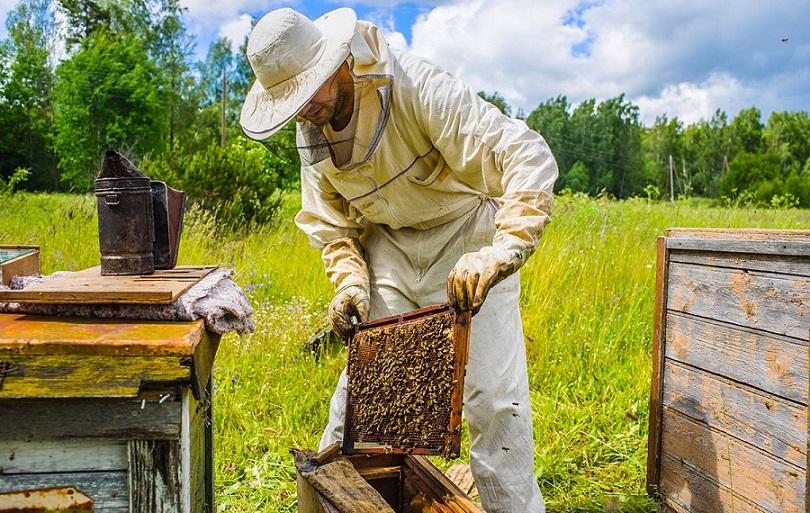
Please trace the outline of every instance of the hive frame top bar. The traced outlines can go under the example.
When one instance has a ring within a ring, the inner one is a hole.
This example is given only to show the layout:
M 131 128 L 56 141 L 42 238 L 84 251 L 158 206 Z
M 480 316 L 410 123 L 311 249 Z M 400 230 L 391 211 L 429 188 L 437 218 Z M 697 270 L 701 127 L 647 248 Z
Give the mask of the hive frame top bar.
M 447 303 L 430 306 L 407 312 L 403 314 L 385 317 L 359 324 L 357 326 L 355 331 L 363 331 L 369 329 L 395 324 L 399 324 L 410 321 L 419 319 L 428 315 L 446 312 L 456 310 Z

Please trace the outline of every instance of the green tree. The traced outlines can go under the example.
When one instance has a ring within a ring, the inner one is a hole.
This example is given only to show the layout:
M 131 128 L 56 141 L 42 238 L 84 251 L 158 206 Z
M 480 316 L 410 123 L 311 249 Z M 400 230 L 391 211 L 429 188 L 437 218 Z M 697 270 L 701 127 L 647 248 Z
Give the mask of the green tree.
M 770 201 L 772 196 L 784 193 L 784 181 L 782 180 L 781 165 L 779 156 L 773 152 L 757 153 L 742 151 L 736 155 L 729 165 L 729 171 L 723 178 L 720 185 L 720 194 L 732 198 L 742 193 L 752 194 L 758 202 L 765 203 Z
M 96 171 L 102 151 L 106 148 L 114 148 L 122 151 L 136 161 L 151 152 L 160 153 L 163 149 L 167 127 L 163 120 L 164 103 L 161 93 L 161 77 L 154 63 L 147 54 L 143 41 L 131 35 L 114 35 L 103 29 L 99 29 L 82 41 L 78 52 L 57 68 L 56 99 L 56 146 L 58 151 L 62 182 L 72 190 L 88 190 Z
M 763 126 L 761 122 L 761 112 L 755 107 L 741 110 L 734 118 L 729 126 L 730 134 L 731 154 L 736 156 L 737 152 L 744 151 L 750 153 L 756 153 L 764 150 Z
M 557 96 L 539 104 L 526 119 L 527 125 L 544 137 L 555 157 L 562 178 L 578 160 L 579 155 L 575 155 L 571 144 L 569 131 L 570 127 L 570 104 L 565 96 Z M 557 189 L 561 188 L 561 183 L 555 184 Z
M 717 197 L 719 184 L 727 170 L 729 161 L 736 154 L 731 151 L 730 132 L 726 114 L 718 109 L 710 120 L 696 123 L 688 126 L 684 129 L 682 138 L 683 158 L 680 162 L 676 161 L 674 166 L 681 171 L 675 178 L 687 181 L 694 194 L 700 196 Z
M 663 191 L 669 191 L 669 160 L 671 155 L 673 162 L 679 162 L 683 160 L 682 140 L 683 124 L 676 118 L 670 119 L 666 115 L 657 117 L 652 127 L 642 131 L 642 151 L 645 164 L 646 174 L 650 182 Z
M 489 94 L 483 91 L 479 91 L 477 94 L 486 101 L 494 105 L 504 114 L 511 117 L 512 111 L 511 106 L 507 102 L 505 98 L 497 91 L 491 94 Z
M 53 74 L 50 62 L 51 54 L 50 46 L 54 36 L 55 28 L 53 13 L 50 9 L 48 0 L 30 0 L 18 4 L 9 14 L 6 21 L 8 39 L 0 43 L 0 59 L 6 72 L 0 80 L 0 177 L 8 177 L 18 168 L 31 169 L 31 176 L 26 186 L 35 189 L 54 188 L 56 184 L 55 159 L 52 148 L 52 127 L 53 115 L 52 96 Z
M 800 171 L 805 163 L 810 157 L 810 117 L 806 111 L 794 112 L 773 112 L 770 116 L 765 127 L 763 135 L 767 150 L 779 154 L 784 170 Z

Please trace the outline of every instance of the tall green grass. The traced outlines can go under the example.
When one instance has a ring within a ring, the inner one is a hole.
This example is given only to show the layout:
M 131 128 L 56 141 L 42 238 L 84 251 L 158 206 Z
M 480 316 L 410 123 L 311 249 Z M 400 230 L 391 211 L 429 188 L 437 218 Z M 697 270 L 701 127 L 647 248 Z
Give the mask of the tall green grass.
M 541 247 L 522 271 L 522 309 L 527 345 L 535 438 L 536 474 L 551 512 L 652 512 L 655 505 L 644 495 L 644 488 L 656 237 L 672 226 L 805 228 L 810 227 L 810 210 L 714 209 L 700 202 L 651 203 L 641 200 L 614 201 L 569 197 L 559 199 Z M 237 281 L 247 290 L 256 310 L 257 333 L 247 337 L 225 336 L 216 362 L 215 427 L 216 494 L 218 510 L 239 513 L 295 511 L 294 469 L 288 451 L 292 447 L 315 447 L 327 418 L 329 398 L 346 356 L 341 348 L 331 347 L 313 355 L 305 345 L 306 339 L 324 325 L 323 316 L 331 291 L 317 252 L 291 222 L 299 201 L 290 195 L 276 224 L 250 228 L 236 234 L 219 230 L 211 217 L 196 209 L 188 213 L 179 262 L 216 264 L 237 269 Z M 20 194 L 0 200 L 0 242 L 41 244 L 43 272 L 88 267 L 99 262 L 94 199 L 89 196 Z

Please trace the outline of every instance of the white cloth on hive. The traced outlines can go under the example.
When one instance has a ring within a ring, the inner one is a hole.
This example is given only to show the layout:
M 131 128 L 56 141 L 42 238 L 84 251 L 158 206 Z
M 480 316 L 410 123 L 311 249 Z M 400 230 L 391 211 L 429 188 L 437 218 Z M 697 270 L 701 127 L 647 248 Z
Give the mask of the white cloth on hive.
M 233 270 L 220 268 L 213 271 L 184 293 L 172 303 L 167 305 L 127 304 L 38 304 L 0 303 L 0 312 L 85 317 L 175 321 L 204 319 L 207 330 L 220 334 L 235 331 L 240 334 L 252 333 L 254 329 L 252 316 L 253 310 L 246 296 L 239 286 L 232 280 Z M 20 290 L 67 273 L 63 271 L 47 276 L 16 276 L 11 279 L 11 290 Z

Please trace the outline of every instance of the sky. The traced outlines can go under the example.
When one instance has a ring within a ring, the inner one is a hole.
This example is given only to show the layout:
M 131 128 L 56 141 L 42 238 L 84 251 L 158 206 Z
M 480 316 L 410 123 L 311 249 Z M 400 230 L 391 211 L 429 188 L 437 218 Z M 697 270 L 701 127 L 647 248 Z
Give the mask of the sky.
M 476 90 L 501 93 L 514 108 L 529 113 L 541 102 L 561 94 L 575 104 L 590 98 L 602 100 L 624 93 L 639 108 L 643 123 L 650 125 L 658 115 L 676 116 L 687 124 L 710 118 L 718 108 L 732 116 L 745 107 L 756 106 L 767 116 L 771 111 L 810 109 L 810 0 L 410 0 L 354 0 L 339 2 L 332 0 L 182 0 L 190 32 L 197 37 L 197 56 L 202 57 L 211 41 L 222 35 L 239 42 L 250 31 L 250 20 L 281 6 L 291 7 L 313 19 L 342 5 L 354 8 L 360 17 L 381 26 L 392 48 L 415 53 L 449 70 Z M 16 0 L 0 0 L 0 19 L 4 19 Z

